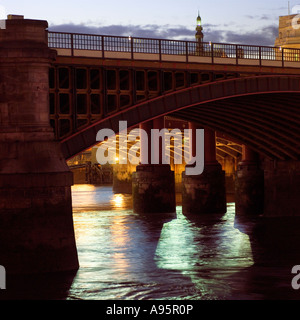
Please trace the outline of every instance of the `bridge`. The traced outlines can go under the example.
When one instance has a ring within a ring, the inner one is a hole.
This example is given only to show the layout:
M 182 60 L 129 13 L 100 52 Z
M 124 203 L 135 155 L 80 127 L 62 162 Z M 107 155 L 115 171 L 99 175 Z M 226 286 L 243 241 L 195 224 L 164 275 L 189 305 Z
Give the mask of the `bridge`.
M 49 47 L 56 49 L 58 55 L 50 71 L 50 119 L 55 131 L 55 135 L 62 143 L 64 155 L 67 159 L 82 151 L 84 148 L 95 144 L 95 133 L 102 127 L 112 128 L 117 132 L 119 120 L 126 119 L 131 126 L 159 116 L 170 115 L 187 120 L 196 120 L 204 126 L 236 139 L 268 157 L 279 159 L 298 159 L 299 155 L 298 135 L 299 120 L 297 116 L 298 80 L 300 61 L 300 49 L 288 49 L 284 48 L 229 44 L 201 43 L 201 51 L 197 42 L 78 34 L 48 32 Z
M 183 211 L 187 213 L 224 213 L 226 209 L 224 173 L 216 159 L 216 136 L 243 146 L 242 159 L 237 172 L 237 200 L 236 207 L 238 214 L 263 214 L 267 216 L 299 216 L 298 190 L 299 186 L 300 130 L 299 100 L 300 96 L 300 49 L 168 40 L 49 32 L 45 21 L 18 19 L 9 19 L 0 33 L 1 150 L 1 173 L 0 241 L 4 244 L 0 249 L 3 265 L 12 266 L 13 272 L 23 272 L 22 267 L 14 265 L 16 258 L 25 262 L 27 272 L 34 272 L 73 269 L 78 265 L 72 220 L 71 192 L 72 176 L 65 161 L 96 144 L 96 134 L 100 129 L 109 128 L 118 133 L 120 120 L 127 120 L 129 128 L 138 127 L 147 130 L 164 127 L 164 116 L 186 121 L 193 133 L 197 129 L 205 129 L 205 168 L 203 174 L 193 178 L 183 174 Z M 161 165 L 138 166 L 133 179 L 134 209 L 139 212 L 169 212 L 175 210 L 174 189 L 174 176 L 169 167 Z

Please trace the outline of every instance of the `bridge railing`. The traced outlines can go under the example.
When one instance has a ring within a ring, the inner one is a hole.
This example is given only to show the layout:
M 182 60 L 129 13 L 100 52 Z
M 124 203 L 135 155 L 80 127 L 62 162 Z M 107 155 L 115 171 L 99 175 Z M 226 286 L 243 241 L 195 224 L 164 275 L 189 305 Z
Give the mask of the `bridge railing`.
M 300 62 L 300 49 L 275 47 L 218 43 L 206 42 L 200 43 L 193 41 L 172 40 L 115 36 L 54 32 L 48 31 L 48 38 L 49 47 L 57 49 L 61 55 L 105 57 L 117 58 L 118 56 L 109 55 L 109 53 L 124 53 L 128 55 L 124 58 L 134 59 L 143 58 L 140 54 L 147 54 L 149 58 L 143 57 L 146 59 L 165 61 L 176 61 L 176 57 L 180 57 L 179 61 L 194 62 L 218 63 L 264 65 L 271 65 L 270 62 L 274 62 L 276 66 L 287 66 L 296 67 L 295 63 Z M 86 52 L 94 52 L 90 55 Z

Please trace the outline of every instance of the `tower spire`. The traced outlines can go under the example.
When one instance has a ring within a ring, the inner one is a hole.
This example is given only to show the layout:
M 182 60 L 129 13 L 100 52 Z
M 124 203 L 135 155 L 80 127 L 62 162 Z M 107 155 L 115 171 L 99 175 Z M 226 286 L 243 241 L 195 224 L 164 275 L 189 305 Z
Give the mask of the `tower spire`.
M 202 18 L 201 20 L 199 9 L 198 11 L 197 24 L 196 29 L 197 33 L 196 31 L 195 37 L 197 42 L 202 42 L 204 37 L 203 33 L 202 30 L 203 32 L 202 23 Z

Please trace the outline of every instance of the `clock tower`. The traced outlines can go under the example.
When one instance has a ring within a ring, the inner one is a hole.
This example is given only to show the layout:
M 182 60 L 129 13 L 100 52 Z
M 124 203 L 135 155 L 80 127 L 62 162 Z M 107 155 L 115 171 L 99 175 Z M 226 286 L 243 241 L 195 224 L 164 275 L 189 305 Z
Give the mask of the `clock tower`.
M 202 43 L 203 41 L 204 36 L 202 31 L 203 31 L 202 25 L 202 21 L 199 13 L 198 11 L 197 23 L 196 30 L 197 31 L 195 35 L 196 40 L 198 43 Z

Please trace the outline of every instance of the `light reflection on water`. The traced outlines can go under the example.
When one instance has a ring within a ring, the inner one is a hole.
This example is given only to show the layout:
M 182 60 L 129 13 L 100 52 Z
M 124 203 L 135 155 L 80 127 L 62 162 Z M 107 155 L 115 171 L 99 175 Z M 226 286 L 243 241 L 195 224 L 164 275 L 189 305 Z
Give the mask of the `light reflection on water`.
M 135 215 L 132 210 L 132 200 L 130 195 L 113 194 L 111 187 L 99 187 L 88 185 L 81 185 L 72 187 L 73 199 L 73 212 L 75 231 L 80 267 L 76 274 L 41 275 L 7 279 L 10 290 L 5 291 L 13 299 L 80 299 L 87 300 L 180 299 L 184 300 L 231 299 L 300 299 L 300 293 L 291 288 L 291 268 L 300 264 L 300 223 L 298 219 L 284 219 L 264 221 L 260 218 L 246 219 L 235 216 L 234 203 L 228 203 L 228 212 L 224 215 L 184 216 L 180 204 L 174 214 L 166 215 Z
M 235 216 L 233 203 L 228 204 L 228 212 L 222 216 L 186 217 L 182 214 L 181 205 L 177 207 L 176 214 L 165 216 L 160 215 L 142 216 L 133 213 L 131 195 L 114 195 L 110 187 L 74 186 L 73 193 L 74 221 L 80 268 L 69 290 L 68 299 L 220 299 L 235 299 L 294 298 L 294 293 L 290 288 L 290 270 L 281 265 L 282 261 L 279 250 L 275 255 L 275 261 L 270 260 L 270 256 L 261 253 L 261 243 L 256 236 L 255 222 L 240 223 Z M 293 260 L 295 265 L 300 261 Z
M 111 187 L 102 187 L 91 185 L 74 185 L 72 188 L 72 192 L 73 212 L 91 210 L 113 210 L 117 209 L 120 210 L 124 209 L 128 209 L 132 207 L 131 202 L 132 204 L 131 196 L 126 194 L 114 194 Z

